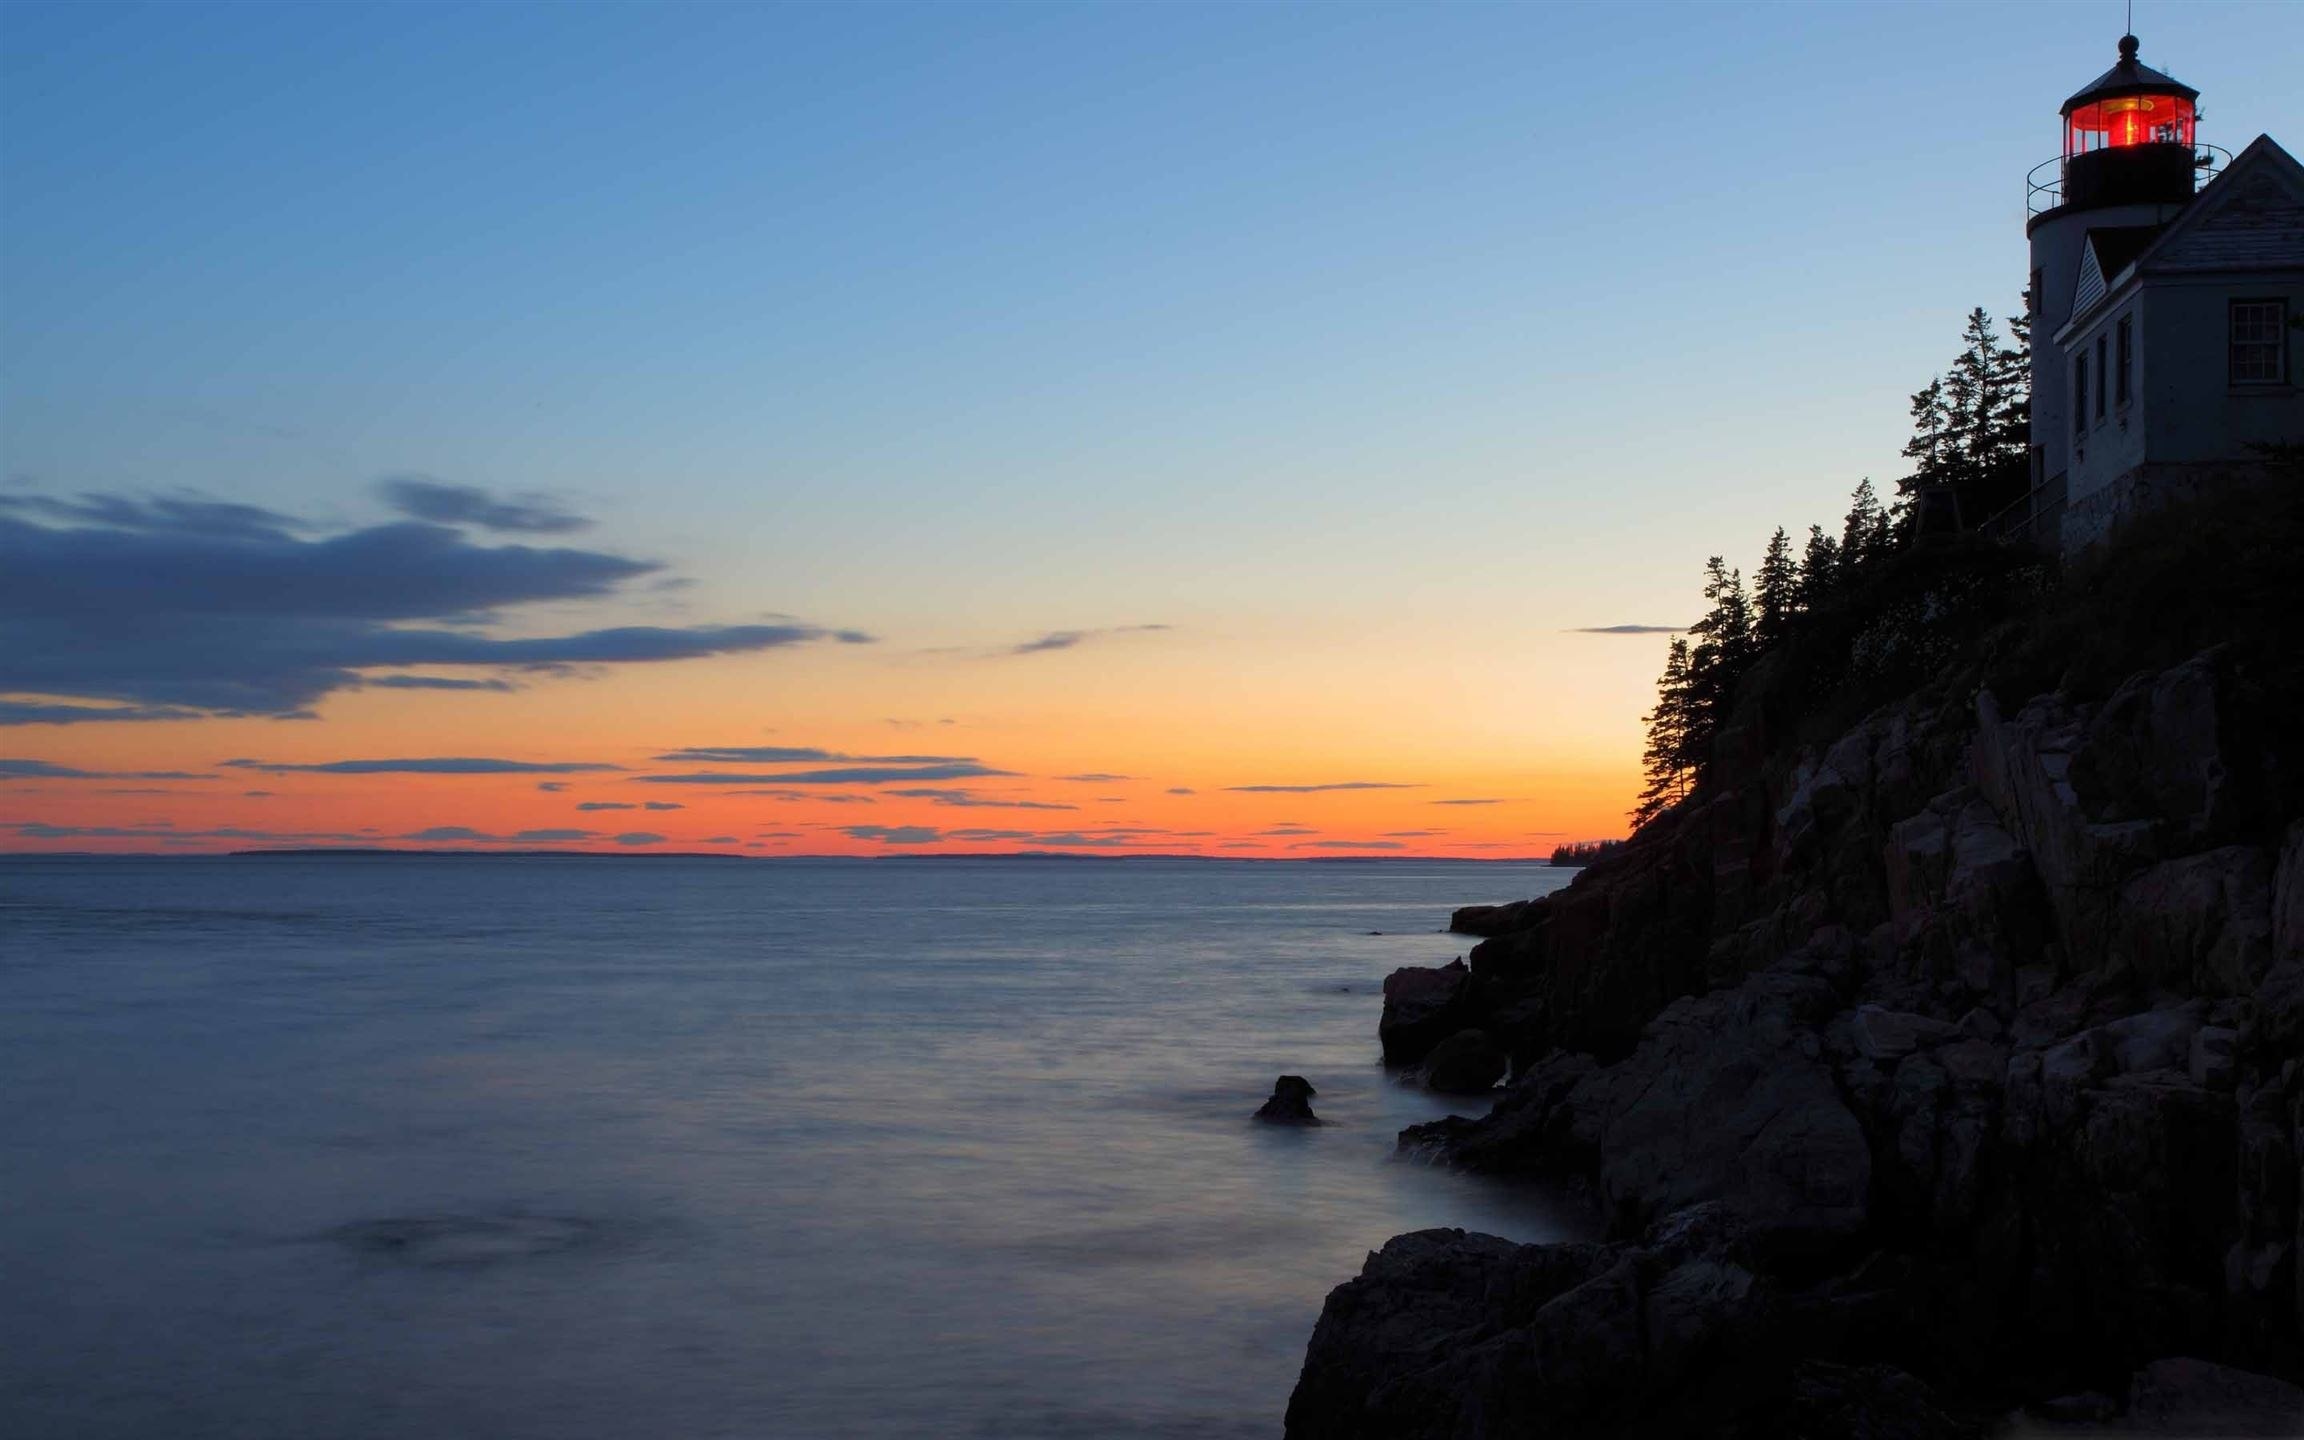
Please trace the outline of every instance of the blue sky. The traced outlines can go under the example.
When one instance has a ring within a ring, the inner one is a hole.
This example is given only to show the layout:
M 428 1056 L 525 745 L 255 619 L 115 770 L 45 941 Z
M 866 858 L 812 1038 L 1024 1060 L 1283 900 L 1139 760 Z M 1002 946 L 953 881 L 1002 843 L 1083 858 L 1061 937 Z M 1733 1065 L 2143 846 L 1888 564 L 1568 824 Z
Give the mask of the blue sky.
M 883 636 L 882 656 L 952 653 L 1055 631 L 1171 626 L 1098 681 L 1116 697 L 1224 690 L 1249 671 L 1330 698 L 1497 666 L 1526 676 L 1451 745 L 1527 746 L 1531 727 L 1631 761 L 1661 641 L 1560 637 L 1563 628 L 1684 619 L 1705 554 L 1749 565 L 1773 525 L 1835 519 L 1858 476 L 1893 481 L 1908 395 L 1948 360 L 1967 306 L 2013 311 L 2024 279 L 2023 176 L 2058 148 L 2057 104 L 2114 59 L 2120 5 L 1282 6 L 11 5 L 0 22 L 0 472 L 41 493 L 194 491 L 346 527 L 380 520 L 379 476 L 551 495 L 689 583 L 635 588 L 584 624 L 746 624 L 785 614 Z M 2202 137 L 2235 150 L 2260 131 L 2304 140 L 2304 4 L 2141 5 L 2143 57 L 2203 90 Z M 905 679 L 827 681 L 813 713 L 943 698 L 927 660 L 901 659 Z M 570 621 L 544 604 L 507 622 L 549 632 Z

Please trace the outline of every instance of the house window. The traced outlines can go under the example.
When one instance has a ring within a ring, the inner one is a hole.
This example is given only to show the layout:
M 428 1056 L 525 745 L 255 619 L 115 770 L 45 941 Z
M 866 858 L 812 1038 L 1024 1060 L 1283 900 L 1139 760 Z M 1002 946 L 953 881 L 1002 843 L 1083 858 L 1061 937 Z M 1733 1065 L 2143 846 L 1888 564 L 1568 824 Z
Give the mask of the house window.
M 2073 381 L 2073 429 L 2076 436 L 2084 435 L 2087 427 L 2088 375 L 2088 360 L 2085 351 L 2074 358 Z
M 2095 343 L 2094 408 L 2095 417 L 2099 422 L 2105 417 L 2107 401 L 2107 338 L 2099 334 Z
M 2117 359 L 2116 398 L 2118 404 L 2123 407 L 2129 405 L 2132 395 L 2132 380 L 2134 356 L 2132 317 L 2124 316 L 2117 323 L 2116 355 Z
M 2286 381 L 2286 301 L 2274 300 L 2231 301 L 2229 305 L 2229 377 L 2231 384 L 2278 384 Z

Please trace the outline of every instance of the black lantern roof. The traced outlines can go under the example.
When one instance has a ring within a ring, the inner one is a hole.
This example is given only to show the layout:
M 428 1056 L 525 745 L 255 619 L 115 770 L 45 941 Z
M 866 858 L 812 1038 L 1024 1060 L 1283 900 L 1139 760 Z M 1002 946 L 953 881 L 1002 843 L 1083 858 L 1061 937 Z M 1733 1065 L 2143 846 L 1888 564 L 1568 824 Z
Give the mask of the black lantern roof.
M 2077 109 L 2103 100 L 2141 94 L 2166 94 L 2196 101 L 2199 92 L 2167 75 L 2142 64 L 2136 59 L 2139 43 L 2135 35 L 2125 35 L 2119 42 L 2120 62 L 2064 103 L 2061 113 L 2068 116 Z

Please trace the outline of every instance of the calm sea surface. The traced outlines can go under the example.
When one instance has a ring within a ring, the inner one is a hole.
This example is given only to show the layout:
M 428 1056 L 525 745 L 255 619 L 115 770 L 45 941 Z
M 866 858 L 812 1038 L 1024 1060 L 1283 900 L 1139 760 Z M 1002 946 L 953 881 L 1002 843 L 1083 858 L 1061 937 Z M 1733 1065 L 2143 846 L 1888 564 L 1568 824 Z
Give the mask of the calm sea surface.
M 12 1437 L 1113 1437 L 1273 1437 L 1323 1296 L 1394 1232 L 1450 1224 L 1531 1240 L 1570 1234 L 1577 1220 L 1538 1197 L 1391 1159 L 1395 1131 L 1450 1108 L 1389 1080 L 1374 1060 L 1380 977 L 1399 964 L 1445 962 L 1469 943 L 1437 933 L 1452 905 L 1541 894 L 1573 873 L 1530 865 L 1123 862 L 312 859 L 0 860 L 0 1431 Z M 1328 1128 L 1293 1132 L 1246 1120 L 1281 1071 L 1310 1076 Z

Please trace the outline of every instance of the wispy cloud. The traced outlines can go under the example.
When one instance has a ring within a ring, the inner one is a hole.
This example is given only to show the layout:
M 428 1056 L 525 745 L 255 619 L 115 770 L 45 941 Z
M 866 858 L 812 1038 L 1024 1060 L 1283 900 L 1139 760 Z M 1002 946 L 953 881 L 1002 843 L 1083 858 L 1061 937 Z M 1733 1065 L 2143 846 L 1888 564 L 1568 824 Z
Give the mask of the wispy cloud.
M 217 762 L 224 767 L 268 773 L 355 774 L 424 774 L 459 775 L 510 774 L 564 774 L 623 770 L 623 766 L 594 762 L 533 762 L 483 757 L 422 757 L 416 758 L 352 759 L 315 763 L 291 763 L 242 758 Z
M 1355 791 L 1424 788 L 1421 784 L 1385 782 L 1349 781 L 1311 784 L 1263 784 L 1224 787 L 1231 793 L 1248 793 L 1304 794 L 1339 791 Z
M 866 766 L 770 773 L 693 772 L 634 776 L 637 782 L 659 784 L 769 784 L 777 786 L 818 785 L 879 785 L 918 781 L 1011 777 L 1015 773 L 973 763 L 912 766 Z
M 985 796 L 964 790 L 933 788 L 908 788 L 885 791 L 891 797 L 926 799 L 937 805 L 961 808 L 1001 808 L 1052 811 L 1074 811 L 1078 806 L 1066 804 Z
M 232 826 L 186 830 L 163 824 L 132 826 L 83 826 L 50 824 L 43 822 L 0 822 L 0 829 L 9 829 L 24 838 L 46 840 L 83 839 L 145 839 L 177 844 L 206 840 L 228 840 L 252 843 L 374 843 L 373 835 L 333 832 L 281 832 L 244 829 Z
M 1508 803 L 1502 798 L 1455 798 L 1429 801 L 1430 804 L 1446 806 L 1482 806 Z
M 91 771 L 40 760 L 16 760 L 0 759 L 0 780 L 14 779 L 67 780 L 209 780 L 220 778 L 214 774 L 173 771 Z
M 427 691 L 459 691 L 508 693 L 518 688 L 504 679 L 478 679 L 400 674 L 365 677 L 361 683 L 363 688 L 418 690 Z
M 1169 631 L 1175 627 L 1167 624 L 1134 624 L 1111 627 L 1048 631 L 1035 638 L 1013 644 L 994 653 L 1003 655 L 1018 656 L 1072 649 L 1089 642 L 1111 636 Z
M 1164 831 L 1114 828 L 1085 831 L 1077 830 L 1040 831 L 980 828 L 950 829 L 913 825 L 898 826 L 858 825 L 837 827 L 852 838 L 875 841 L 887 845 L 916 845 L 945 842 L 1024 845 L 1050 849 L 1120 849 L 1141 848 Z
M 97 706 L 38 701 L 0 700 L 0 726 L 47 724 L 59 725 L 93 723 L 150 723 L 205 718 L 207 712 L 175 706 L 108 705 Z
M 546 534 L 565 533 L 589 528 L 593 523 L 589 518 L 567 511 L 555 497 L 533 492 L 504 498 L 477 487 L 450 483 L 419 475 L 388 476 L 377 482 L 377 489 L 389 506 L 412 518 L 444 524 L 465 525 L 496 531 Z
M 1315 840 L 1295 842 L 1294 848 L 1314 848 L 1338 850 L 1372 850 L 1395 851 L 1407 848 L 1401 842 L 1389 840 L 1355 841 L 1351 840 Z
M 1612 625 L 1570 628 L 1562 633 L 1606 635 L 1628 635 L 1633 636 L 1683 633 L 1688 627 L 1638 624 L 1616 624 Z
M 1176 786 L 1168 788 L 1165 793 L 1176 796 L 1189 796 L 1197 794 L 1196 790 L 1189 787 Z
M 1122 774 L 1095 772 L 1086 772 L 1053 777 L 1061 781 L 1079 783 L 1115 783 L 1131 781 L 1134 777 Z
M 655 760 L 665 763 L 694 763 L 769 764 L 833 762 L 902 765 L 952 764 L 974 763 L 977 757 L 945 755 L 860 755 L 813 747 L 781 746 L 749 746 L 745 747 L 687 747 L 656 755 Z

